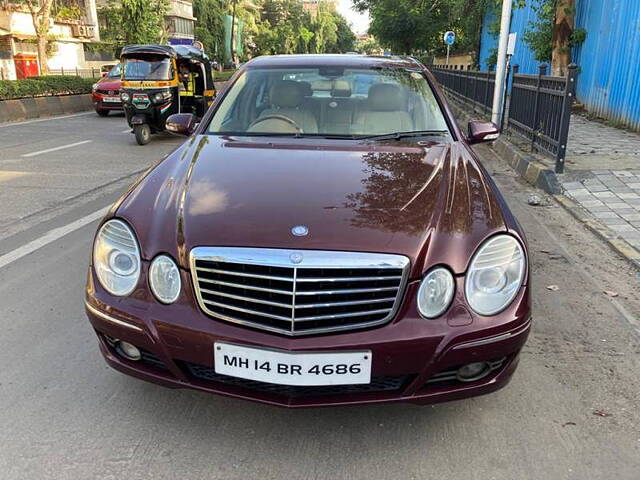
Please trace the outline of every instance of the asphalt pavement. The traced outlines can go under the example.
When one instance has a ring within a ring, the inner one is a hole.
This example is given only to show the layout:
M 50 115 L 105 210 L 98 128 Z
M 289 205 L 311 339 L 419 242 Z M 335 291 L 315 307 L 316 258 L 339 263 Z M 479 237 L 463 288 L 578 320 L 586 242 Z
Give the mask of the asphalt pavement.
M 534 300 L 534 327 L 511 385 L 496 393 L 482 397 L 426 407 L 402 404 L 292 411 L 185 390 L 172 390 L 130 378 L 108 368 L 99 354 L 95 336 L 83 312 L 83 292 L 92 239 L 100 212 L 122 193 L 139 172 L 154 164 L 182 140 L 164 135 L 145 147 L 137 146 L 122 117 L 99 118 L 91 114 L 0 127 L 0 479 L 463 479 L 598 479 L 637 480 L 640 476 L 640 299 L 640 275 L 553 202 L 536 208 L 526 204 L 530 191 L 486 146 L 478 149 L 528 236 L 532 257 Z

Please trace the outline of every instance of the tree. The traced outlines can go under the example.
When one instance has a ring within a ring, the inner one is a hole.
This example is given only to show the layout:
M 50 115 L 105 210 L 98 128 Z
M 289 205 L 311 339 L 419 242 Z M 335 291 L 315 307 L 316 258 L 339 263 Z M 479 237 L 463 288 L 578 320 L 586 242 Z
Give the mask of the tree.
M 169 7 L 168 0 L 124 0 L 118 1 L 112 0 L 105 6 L 101 7 L 98 13 L 101 29 L 102 42 L 110 45 L 118 50 L 124 46 L 131 44 L 162 43 L 166 40 L 165 17 Z
M 346 19 L 341 15 L 337 13 L 334 13 L 334 20 L 337 28 L 336 35 L 337 39 L 336 40 L 335 45 L 331 45 L 328 51 L 334 53 L 345 53 L 349 51 L 353 51 L 355 48 L 356 37 Z
M 313 19 L 312 28 L 314 35 L 311 49 L 313 53 L 325 53 L 330 45 L 335 45 L 337 41 L 337 27 L 334 12 L 322 2 L 318 4 L 318 9 Z
M 53 0 L 23 0 L 29 11 L 36 35 L 40 74 L 43 75 L 48 73 L 47 55 L 48 37 L 50 26 L 51 12 L 53 4 Z
M 566 69 L 571 60 L 571 48 L 583 42 L 586 36 L 586 30 L 573 28 L 575 11 L 574 0 L 542 0 L 532 7 L 536 15 L 535 19 L 530 21 L 524 34 L 523 39 L 532 51 L 536 60 L 542 63 L 552 63 L 552 75 L 560 76 L 566 74 Z
M 552 42 L 552 60 L 551 64 L 552 75 L 561 76 L 567 74 L 567 68 L 571 60 L 571 38 L 574 28 L 575 0 L 558 0 L 556 5 L 555 14 L 555 19 L 553 27 Z
M 224 58 L 224 28 L 223 17 L 227 13 L 228 3 L 226 0 L 193 0 L 193 14 L 197 19 L 195 27 L 195 39 L 202 42 L 205 52 L 213 58 L 217 59 L 222 63 L 228 60 Z

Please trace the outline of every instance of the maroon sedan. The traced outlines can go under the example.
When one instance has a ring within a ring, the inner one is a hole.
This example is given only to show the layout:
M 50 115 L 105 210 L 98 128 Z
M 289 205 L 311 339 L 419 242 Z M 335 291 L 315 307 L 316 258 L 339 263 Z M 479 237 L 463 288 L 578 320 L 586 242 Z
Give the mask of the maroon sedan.
M 530 329 L 531 311 L 527 247 L 523 232 L 470 145 L 498 137 L 494 124 L 471 122 L 467 136 L 461 132 L 431 74 L 413 59 L 331 55 L 262 57 L 245 64 L 201 121 L 182 113 L 168 118 L 168 129 L 191 137 L 138 181 L 112 208 L 97 230 L 86 292 L 86 310 L 107 363 L 121 372 L 170 387 L 188 388 L 288 407 L 320 406 L 405 401 L 425 404 L 486 394 L 508 384 Z
M 92 92 L 92 100 L 97 114 L 101 116 L 107 116 L 110 111 L 123 111 L 123 105 L 120 97 L 121 81 L 121 65 L 117 64 L 101 79 L 93 85 Z

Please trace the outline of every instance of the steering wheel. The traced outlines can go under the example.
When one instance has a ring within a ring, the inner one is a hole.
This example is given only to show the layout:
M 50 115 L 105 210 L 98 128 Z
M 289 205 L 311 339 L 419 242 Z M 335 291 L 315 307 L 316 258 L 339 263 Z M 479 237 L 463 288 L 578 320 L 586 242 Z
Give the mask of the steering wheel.
M 300 134 L 304 133 L 302 129 L 295 121 L 284 115 L 280 114 L 269 114 L 256 120 L 249 126 L 248 130 L 252 130 L 257 125 L 268 120 L 278 120 L 286 123 L 295 129 Z

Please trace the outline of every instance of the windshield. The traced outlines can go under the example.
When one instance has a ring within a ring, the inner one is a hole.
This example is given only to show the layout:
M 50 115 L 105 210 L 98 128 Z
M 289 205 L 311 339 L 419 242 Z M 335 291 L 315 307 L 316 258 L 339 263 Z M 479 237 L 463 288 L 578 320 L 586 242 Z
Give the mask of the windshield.
M 425 77 L 419 71 L 396 68 L 379 69 L 322 67 L 318 68 L 275 69 L 249 69 L 237 79 L 217 110 L 209 126 L 209 132 L 214 134 L 279 135 L 325 135 L 355 137 L 391 134 L 401 132 L 430 131 L 448 133 L 448 128 L 441 110 Z
M 149 55 L 139 58 L 126 58 L 123 63 L 124 67 L 124 80 L 171 80 L 173 75 L 171 60 L 168 58 L 156 55 Z
M 119 78 L 121 75 L 121 64 L 118 64 L 112 68 L 106 76 L 108 78 Z

